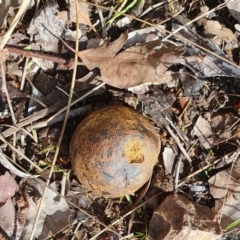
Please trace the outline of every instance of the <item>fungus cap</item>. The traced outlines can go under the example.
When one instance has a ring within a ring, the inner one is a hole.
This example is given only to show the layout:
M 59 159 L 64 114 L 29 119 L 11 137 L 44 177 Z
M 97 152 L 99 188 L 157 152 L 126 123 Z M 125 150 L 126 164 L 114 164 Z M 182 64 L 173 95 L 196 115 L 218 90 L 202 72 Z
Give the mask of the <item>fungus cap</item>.
M 79 180 L 87 190 L 98 196 L 109 197 L 119 197 L 134 193 L 147 182 L 152 173 L 153 167 L 157 163 L 161 144 L 159 136 L 149 121 L 142 115 L 128 107 L 115 105 L 102 108 L 91 112 L 77 127 L 73 135 L 70 145 L 70 157 L 74 172 Z

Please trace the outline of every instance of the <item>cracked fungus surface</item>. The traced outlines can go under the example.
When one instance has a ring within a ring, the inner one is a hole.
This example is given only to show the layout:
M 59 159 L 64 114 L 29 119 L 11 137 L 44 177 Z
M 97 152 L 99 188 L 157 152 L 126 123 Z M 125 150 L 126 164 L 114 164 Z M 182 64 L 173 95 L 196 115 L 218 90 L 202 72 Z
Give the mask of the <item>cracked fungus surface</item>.
M 133 110 L 127 107 L 115 105 L 102 108 L 92 112 L 79 124 L 74 133 L 70 145 L 70 157 L 73 169 L 79 180 L 87 190 L 98 196 L 111 197 L 118 197 L 133 193 L 139 189 L 149 178 L 152 172 L 154 166 L 157 162 L 160 149 L 160 139 L 154 128 L 145 117 Z

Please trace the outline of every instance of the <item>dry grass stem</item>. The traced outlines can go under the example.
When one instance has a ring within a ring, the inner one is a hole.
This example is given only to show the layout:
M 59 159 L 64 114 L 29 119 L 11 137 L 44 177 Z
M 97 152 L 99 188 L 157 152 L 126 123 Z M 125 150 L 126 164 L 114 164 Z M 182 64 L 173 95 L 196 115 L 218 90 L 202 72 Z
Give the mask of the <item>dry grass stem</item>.
M 34 163 L 27 157 L 16 148 L 5 139 L 1 133 L 0 135 L 0 140 L 2 141 L 9 146 L 12 151 L 16 153 L 30 163 L 30 165 L 34 166 L 40 173 L 42 170 L 39 166 Z
M 73 88 L 74 90 L 76 76 L 77 68 L 78 57 L 77 54 L 75 54 L 74 69 L 72 76 L 72 80 L 71 85 L 69 98 L 68 99 L 68 103 L 63 124 L 58 142 L 56 148 L 51 167 L 47 181 L 43 193 L 41 197 L 41 201 L 40 201 L 38 209 L 37 214 L 32 231 L 30 238 L 30 240 L 32 240 L 34 236 L 34 232 L 38 222 L 39 216 L 40 218 L 41 209 L 43 205 L 44 198 L 47 191 L 47 187 L 50 183 L 50 180 L 52 176 L 57 159 L 59 152 L 62 140 L 67 122 L 69 114 L 70 108 L 71 103 L 73 95 Z M 76 39 L 79 39 L 79 27 L 78 8 L 78 3 L 76 0 L 76 27 L 77 25 L 76 32 Z M 78 41 L 76 41 L 75 46 L 76 53 L 78 50 Z

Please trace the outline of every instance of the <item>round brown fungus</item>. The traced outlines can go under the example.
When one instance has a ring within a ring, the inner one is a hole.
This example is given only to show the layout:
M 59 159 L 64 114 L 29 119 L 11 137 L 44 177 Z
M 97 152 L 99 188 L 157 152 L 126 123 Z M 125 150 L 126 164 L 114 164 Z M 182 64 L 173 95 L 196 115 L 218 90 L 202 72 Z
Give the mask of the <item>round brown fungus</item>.
M 77 127 L 73 135 L 70 146 L 70 156 L 74 172 L 87 191 L 92 191 L 94 195 L 106 197 L 118 197 L 134 193 L 136 191 L 147 182 L 152 172 L 154 166 L 157 162 L 160 149 L 160 140 L 159 136 L 149 121 L 143 116 L 130 108 L 123 106 L 116 105 L 102 108 L 94 111 L 87 116 Z

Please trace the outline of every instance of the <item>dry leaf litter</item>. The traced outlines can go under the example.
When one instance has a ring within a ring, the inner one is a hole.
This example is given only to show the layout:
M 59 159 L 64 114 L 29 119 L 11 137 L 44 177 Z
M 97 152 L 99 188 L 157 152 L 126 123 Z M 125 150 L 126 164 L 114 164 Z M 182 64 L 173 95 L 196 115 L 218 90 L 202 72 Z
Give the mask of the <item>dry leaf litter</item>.
M 238 239 L 239 225 L 229 225 L 240 219 L 239 190 L 240 167 L 239 160 L 239 111 L 240 107 L 239 24 L 240 1 L 211 2 L 191 1 L 94 1 L 79 1 L 51 1 L 37 5 L 35 1 L 5 1 L 0 3 L 0 39 L 1 43 L 0 66 L 1 88 L 0 103 L 1 139 L 0 160 L 0 239 L 154 239 Z M 70 97 L 71 102 L 66 127 L 63 123 Z M 72 86 L 72 76 L 76 71 L 75 84 Z M 73 62 L 75 53 L 78 58 L 77 64 Z M 80 44 L 75 51 L 75 42 Z M 115 11 L 128 14 L 123 16 Z

